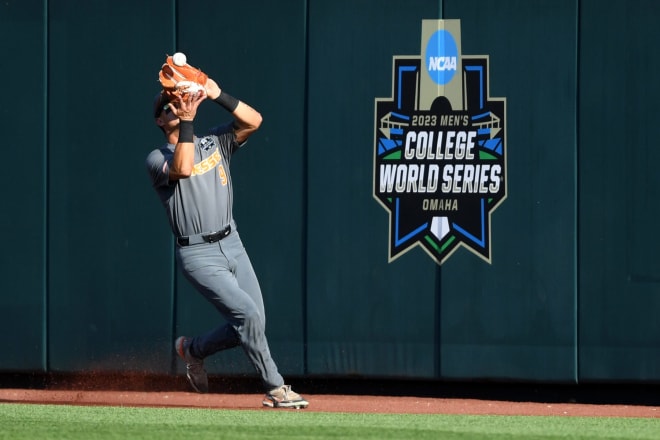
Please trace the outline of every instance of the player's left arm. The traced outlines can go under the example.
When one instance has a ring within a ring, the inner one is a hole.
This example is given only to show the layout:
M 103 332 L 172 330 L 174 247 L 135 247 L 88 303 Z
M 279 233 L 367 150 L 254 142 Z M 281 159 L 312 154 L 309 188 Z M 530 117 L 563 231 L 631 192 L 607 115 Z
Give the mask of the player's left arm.
M 215 81 L 209 78 L 205 85 L 206 92 L 208 97 L 216 102 L 232 113 L 235 119 L 234 126 L 234 133 L 237 141 L 240 145 L 247 140 L 249 136 L 259 128 L 262 122 L 262 118 L 261 114 L 249 105 L 233 97 L 222 91 Z

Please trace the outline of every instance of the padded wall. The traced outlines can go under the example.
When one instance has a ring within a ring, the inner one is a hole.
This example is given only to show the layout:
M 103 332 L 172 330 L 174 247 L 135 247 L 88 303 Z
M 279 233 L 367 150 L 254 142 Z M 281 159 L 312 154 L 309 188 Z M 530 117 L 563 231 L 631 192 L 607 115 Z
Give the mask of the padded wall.
M 392 88 L 392 56 L 418 53 L 422 19 L 441 15 L 437 1 L 383 1 L 375 8 L 372 2 L 344 0 L 340 1 L 310 2 L 308 168 L 308 278 L 307 282 L 309 339 L 308 344 L 309 374 L 427 377 L 435 377 L 437 349 L 436 320 L 436 265 L 422 252 L 412 252 L 389 265 L 387 261 L 388 215 L 373 198 L 374 98 L 390 96 Z
M 660 241 L 656 232 L 660 189 L 660 174 L 657 169 L 660 157 L 654 132 L 655 122 L 659 114 L 660 88 L 655 80 L 660 64 L 656 55 L 660 34 L 657 24 L 660 18 L 657 2 L 636 0 L 621 3 L 619 9 L 603 8 L 599 1 L 587 0 L 581 2 L 581 59 L 579 75 L 580 85 L 580 149 L 579 153 L 580 213 L 579 243 L 580 255 L 579 336 L 580 376 L 583 381 L 660 380 L 660 321 L 657 314 L 660 309 Z
M 274 358 L 285 376 L 387 377 L 565 382 L 660 380 L 657 240 L 654 230 L 659 187 L 653 131 L 660 90 L 652 79 L 659 67 L 653 53 L 660 39 L 660 11 L 653 0 L 631 0 L 611 9 L 594 0 L 410 0 L 318 0 L 225 2 L 197 1 L 194 7 L 180 1 L 147 0 L 128 4 L 107 0 L 30 0 L 0 4 L 0 37 L 8 42 L 0 67 L 21 66 L 27 88 L 8 87 L 0 110 L 5 166 L 5 205 L 0 212 L 5 247 L 0 257 L 0 331 L 6 336 L 0 371 L 140 371 L 182 374 L 183 368 L 171 349 L 176 335 L 200 333 L 224 322 L 185 281 L 174 264 L 174 246 L 165 215 L 147 178 L 143 159 L 164 141 L 152 118 L 152 98 L 158 90 L 157 71 L 165 56 L 181 49 L 232 94 L 260 110 L 265 123 L 232 161 L 236 220 L 262 286 L 267 310 L 267 332 Z M 388 264 L 388 215 L 372 196 L 374 100 L 392 94 L 392 57 L 418 54 L 422 19 L 461 19 L 463 55 L 489 56 L 490 96 L 507 98 L 507 143 L 508 197 L 491 216 L 492 264 L 461 248 L 440 267 L 417 247 Z M 208 370 L 214 374 L 255 374 L 240 349 L 208 359 Z M 228 119 L 228 114 L 210 102 L 204 104 L 195 125 L 198 132 Z
M 246 2 L 206 2 L 203 13 L 210 18 L 208 26 L 199 26 L 199 9 L 186 7 L 179 2 L 176 49 L 186 53 L 191 63 L 197 63 L 229 93 L 251 105 L 262 114 L 263 120 L 261 127 L 232 159 L 231 168 L 235 191 L 234 214 L 242 240 L 247 250 L 259 280 L 264 298 L 267 318 L 266 327 L 272 356 L 283 374 L 303 374 L 305 370 L 304 353 L 304 257 L 305 157 L 305 44 L 306 14 L 304 1 L 273 2 L 268 0 Z M 188 283 L 183 277 L 179 275 L 177 285 L 177 331 L 183 334 L 204 332 L 225 322 Z M 215 373 L 255 373 L 241 348 L 209 358 L 208 371 Z M 207 103 L 201 110 L 195 129 L 202 130 L 229 120 L 231 115 L 215 104 Z
M 445 18 L 461 18 L 464 55 L 489 55 L 491 97 L 507 97 L 507 141 L 508 197 L 491 216 L 492 264 L 485 264 L 467 251 L 456 252 L 443 266 L 441 314 L 441 375 L 452 378 L 486 378 L 559 381 L 577 381 L 576 336 L 578 323 L 576 317 L 576 129 L 577 8 L 574 0 L 504 1 L 447 1 L 445 9 Z
M 0 5 L 0 41 L 4 41 L 0 66 L 0 72 L 10 72 L 17 66 L 30 66 L 21 70 L 20 84 L 8 83 L 4 88 L 0 117 L 3 136 L 1 146 L 3 161 L 3 206 L 0 210 L 0 228 L 3 232 L 3 245 L 0 254 L 0 308 L 3 316 L 0 320 L 0 332 L 3 336 L 4 353 L 0 357 L 0 370 L 31 370 L 42 371 L 46 369 L 45 348 L 46 340 L 45 299 L 46 263 L 44 239 L 47 218 L 45 213 L 47 167 L 45 94 L 45 42 L 46 18 L 40 1 L 28 0 L 20 2 L 5 2 Z M 20 44 L 15 44 L 20 34 Z
M 144 164 L 145 155 L 161 141 L 153 124 L 152 108 L 157 69 L 165 51 L 173 44 L 172 11 L 162 7 L 160 0 L 127 3 L 108 0 L 48 1 L 48 170 L 48 342 L 49 369 L 55 371 L 106 370 L 138 370 L 169 371 L 171 354 L 172 303 L 172 241 L 167 239 L 167 226 L 158 202 L 150 187 Z

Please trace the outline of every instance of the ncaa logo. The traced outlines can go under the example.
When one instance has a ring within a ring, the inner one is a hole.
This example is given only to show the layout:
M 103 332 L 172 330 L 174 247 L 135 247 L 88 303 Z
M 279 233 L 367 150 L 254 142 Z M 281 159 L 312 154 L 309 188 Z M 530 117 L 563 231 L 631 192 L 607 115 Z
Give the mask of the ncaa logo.
M 451 33 L 445 30 L 438 30 L 432 35 L 427 44 L 426 49 L 426 62 L 427 72 L 432 80 L 439 85 L 444 85 L 450 82 L 454 76 L 457 70 L 457 65 L 458 51 L 456 43 Z
M 460 20 L 423 20 L 418 56 L 394 56 L 392 67 L 392 91 L 390 97 L 376 98 L 374 117 L 374 141 L 373 196 L 389 214 L 388 257 L 390 262 L 418 245 L 440 265 L 460 247 L 464 247 L 487 262 L 491 263 L 491 215 L 507 197 L 506 98 L 491 97 L 489 93 L 489 55 L 462 55 Z

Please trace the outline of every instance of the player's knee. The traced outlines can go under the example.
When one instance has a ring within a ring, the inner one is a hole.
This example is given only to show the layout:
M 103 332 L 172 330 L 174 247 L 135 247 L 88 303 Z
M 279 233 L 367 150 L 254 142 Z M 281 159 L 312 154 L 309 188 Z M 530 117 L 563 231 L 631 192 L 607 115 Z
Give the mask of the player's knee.
M 250 328 L 257 330 L 264 330 L 264 323 L 261 315 L 256 308 L 252 309 L 246 311 L 244 315 L 244 321 L 243 326 Z

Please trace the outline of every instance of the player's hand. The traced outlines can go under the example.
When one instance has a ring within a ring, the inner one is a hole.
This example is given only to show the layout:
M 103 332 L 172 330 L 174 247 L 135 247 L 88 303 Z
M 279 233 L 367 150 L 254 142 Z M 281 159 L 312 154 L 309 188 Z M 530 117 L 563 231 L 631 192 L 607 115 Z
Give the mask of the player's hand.
M 210 99 L 213 100 L 217 98 L 220 94 L 221 90 L 217 83 L 212 79 L 208 78 L 204 86 L 207 94 Z
M 181 120 L 188 121 L 193 121 L 196 115 L 197 110 L 202 101 L 207 98 L 207 94 L 203 91 L 198 93 L 190 93 L 178 96 L 176 100 L 170 101 L 170 105 L 173 114 Z

